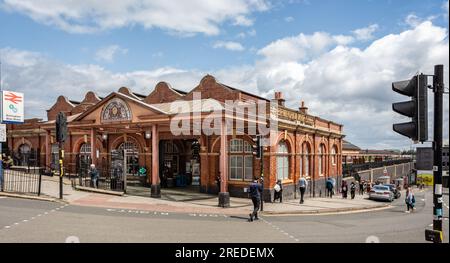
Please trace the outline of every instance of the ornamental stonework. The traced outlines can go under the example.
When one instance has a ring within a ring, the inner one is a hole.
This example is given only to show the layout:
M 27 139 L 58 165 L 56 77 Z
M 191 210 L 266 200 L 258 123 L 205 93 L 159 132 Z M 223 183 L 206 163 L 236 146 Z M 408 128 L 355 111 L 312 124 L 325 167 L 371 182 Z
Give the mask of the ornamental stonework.
M 102 114 L 102 121 L 106 122 L 123 121 L 130 121 L 131 119 L 131 114 L 130 110 L 128 106 L 123 100 L 118 98 L 113 98 L 104 108 Z

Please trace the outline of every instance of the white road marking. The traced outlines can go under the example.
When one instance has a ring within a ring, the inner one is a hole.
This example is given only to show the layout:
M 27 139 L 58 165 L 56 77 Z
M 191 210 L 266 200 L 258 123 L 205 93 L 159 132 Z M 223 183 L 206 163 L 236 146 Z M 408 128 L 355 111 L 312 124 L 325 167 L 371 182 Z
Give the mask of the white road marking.
M 275 229 L 279 231 L 283 234 L 294 240 L 295 242 L 299 242 L 299 239 L 296 238 L 292 235 L 291 235 L 287 232 L 281 229 L 277 226 L 273 224 L 272 223 L 267 221 L 263 218 L 261 219 L 267 224 L 271 226 Z
M 34 217 L 29 218 L 32 220 L 33 220 L 36 218 Z
M 431 224 L 427 226 L 431 227 L 434 226 L 432 225 L 434 224 Z
M 6 226 L 3 228 L 8 229 L 12 226 Z
M 17 222 L 15 223 L 13 224 L 15 225 L 19 225 L 19 223 Z
M 23 222 L 28 222 L 28 220 L 24 219 Z
M 39 217 L 43 215 L 41 214 L 36 215 Z

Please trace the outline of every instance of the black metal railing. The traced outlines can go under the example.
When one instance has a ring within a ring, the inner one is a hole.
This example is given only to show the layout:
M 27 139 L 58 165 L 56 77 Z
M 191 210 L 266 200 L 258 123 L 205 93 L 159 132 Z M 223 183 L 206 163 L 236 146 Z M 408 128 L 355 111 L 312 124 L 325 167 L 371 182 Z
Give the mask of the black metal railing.
M 87 163 L 81 163 L 76 167 L 77 178 L 72 178 L 72 185 L 77 186 L 75 185 L 94 188 L 105 190 L 120 191 L 124 191 L 124 174 L 123 170 L 118 167 L 111 167 L 107 164 L 102 166 L 97 166 L 98 176 L 96 181 L 91 178 L 90 169 L 90 164 L 86 162 Z
M 28 170 L 22 169 L 3 169 L 3 174 L 0 184 L 1 184 L 0 189 L 1 191 L 6 192 L 24 194 L 35 194 L 39 196 L 41 193 L 42 169 L 37 168 Z

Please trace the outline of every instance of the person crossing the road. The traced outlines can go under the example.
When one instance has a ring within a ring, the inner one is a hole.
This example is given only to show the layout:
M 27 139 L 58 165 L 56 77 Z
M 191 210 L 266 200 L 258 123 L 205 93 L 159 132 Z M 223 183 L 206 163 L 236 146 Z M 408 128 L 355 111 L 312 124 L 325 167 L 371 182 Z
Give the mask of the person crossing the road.
M 258 179 L 256 179 L 250 184 L 249 189 L 250 197 L 251 197 L 253 204 L 253 212 L 249 214 L 249 222 L 253 222 L 253 220 L 258 220 L 258 213 L 260 205 L 261 199 L 262 186 Z
M 351 199 L 354 199 L 355 198 L 356 186 L 355 182 L 352 182 L 350 186 Z
M 408 213 L 412 212 L 414 211 L 415 201 L 415 197 L 411 187 L 408 187 L 406 194 L 405 202 L 407 206 L 407 211 L 404 212 Z M 411 208 L 411 212 L 410 210 Z

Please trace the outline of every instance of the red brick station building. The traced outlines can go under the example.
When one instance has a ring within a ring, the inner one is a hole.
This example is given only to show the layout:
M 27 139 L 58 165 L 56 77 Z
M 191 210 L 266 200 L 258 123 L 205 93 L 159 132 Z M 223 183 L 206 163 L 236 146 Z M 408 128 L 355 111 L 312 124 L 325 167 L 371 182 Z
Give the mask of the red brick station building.
M 270 106 L 265 114 L 277 120 L 275 143 L 263 148 L 264 196 L 266 201 L 273 198 L 273 187 L 278 179 L 283 183 L 283 197 L 289 199 L 295 196 L 294 190 L 300 177 L 306 177 L 309 184 L 306 196 L 318 196 L 324 192 L 326 178 L 333 177 L 339 181 L 342 174 L 342 158 L 343 126 L 310 114 L 302 101 L 298 110 L 285 107 L 281 92 L 275 92 L 275 98 L 270 100 L 220 83 L 211 75 L 206 75 L 195 88 L 188 92 L 173 89 L 167 82 L 159 82 L 148 95 L 135 94 L 127 88 L 123 87 L 105 97 L 99 97 L 92 91 L 87 92 L 81 102 L 70 100 L 64 96 L 59 96 L 56 102 L 47 112 L 47 122 L 40 119 L 26 119 L 24 124 L 7 125 L 7 146 L 10 152 L 25 154 L 29 152 L 35 152 L 40 167 L 54 167 L 58 162 L 58 145 L 55 138 L 55 120 L 58 112 L 64 112 L 67 117 L 69 134 L 64 145 L 65 166 L 66 174 L 76 174 L 80 162 L 94 163 L 101 170 L 114 164 L 116 157 L 124 161 L 124 173 L 128 181 L 150 190 L 149 196 L 161 197 L 161 178 L 166 178 L 162 191 L 167 187 L 180 187 L 171 181 L 166 180 L 183 174 L 189 178 L 186 188 L 206 193 L 219 194 L 219 205 L 226 207 L 229 203 L 229 196 L 247 196 L 244 190 L 253 179 L 260 176 L 261 159 L 257 159 L 253 154 L 254 135 L 234 130 L 222 136 L 228 128 L 226 121 L 222 120 L 219 135 L 207 135 L 203 133 L 172 134 L 170 124 L 174 114 L 170 104 L 175 101 L 185 101 L 191 105 L 195 101 L 195 92 L 201 92 L 201 103 L 224 105 L 226 100 L 246 102 L 261 100 L 268 104 L 277 105 L 275 113 Z M 209 112 L 194 107 L 183 113 L 190 122 L 196 119 L 204 120 Z M 228 116 L 224 112 L 224 117 L 236 122 L 237 114 Z M 117 157 L 115 153 L 122 152 L 122 157 Z

